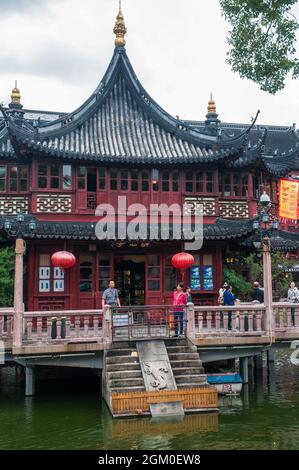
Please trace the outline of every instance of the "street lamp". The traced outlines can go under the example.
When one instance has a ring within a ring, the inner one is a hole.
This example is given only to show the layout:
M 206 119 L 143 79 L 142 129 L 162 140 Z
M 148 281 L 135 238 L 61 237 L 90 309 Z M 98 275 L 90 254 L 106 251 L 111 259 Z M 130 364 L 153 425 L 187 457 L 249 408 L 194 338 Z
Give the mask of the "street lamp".
M 271 244 L 270 240 L 273 233 L 279 229 L 279 222 L 276 215 L 275 207 L 272 203 L 268 194 L 265 192 L 261 195 L 257 209 L 257 217 L 253 223 L 253 228 L 257 235 L 253 243 L 254 247 L 258 250 L 262 249 L 263 257 L 263 271 L 264 291 L 265 319 L 266 329 L 270 337 L 271 344 L 273 341 L 273 333 L 274 329 L 273 320 L 273 304 L 272 281 L 271 250 Z
M 14 292 L 14 303 L 13 338 L 13 348 L 20 348 L 22 344 L 23 330 L 23 317 L 24 313 L 23 292 L 23 266 L 24 262 L 23 260 L 26 249 L 26 245 L 24 239 L 24 227 L 26 220 L 26 216 L 23 214 L 19 214 L 14 218 L 4 220 L 4 229 L 9 237 L 15 238 L 15 269 Z M 37 229 L 37 225 L 34 219 L 31 219 L 28 224 L 28 229 L 32 233 Z
M 16 239 L 23 239 L 24 234 L 23 233 L 23 229 L 25 220 L 25 215 L 23 214 L 19 214 L 13 219 L 6 219 L 4 222 L 4 229 L 10 237 L 12 237 Z M 37 225 L 34 219 L 31 219 L 28 225 L 29 230 L 32 234 L 36 229 Z
M 254 220 L 253 225 L 253 230 L 259 234 L 259 238 L 263 241 L 271 236 L 273 232 L 279 229 L 279 223 L 276 214 L 275 206 L 273 205 L 269 196 L 265 191 L 261 196 L 259 202 L 257 209 L 257 213 L 258 217 Z

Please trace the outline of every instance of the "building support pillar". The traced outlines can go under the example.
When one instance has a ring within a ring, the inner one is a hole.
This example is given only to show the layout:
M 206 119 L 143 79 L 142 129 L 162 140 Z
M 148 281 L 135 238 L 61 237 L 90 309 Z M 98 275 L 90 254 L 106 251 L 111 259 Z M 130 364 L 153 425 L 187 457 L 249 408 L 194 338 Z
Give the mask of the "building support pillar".
M 263 358 L 262 354 L 258 354 L 254 356 L 254 362 L 255 370 L 262 370 L 263 368 Z
M 26 366 L 25 377 L 25 396 L 29 397 L 35 395 L 35 370 L 34 366 Z
M 240 373 L 244 384 L 248 384 L 249 380 L 248 365 L 248 357 L 244 357 L 240 358 Z
M 267 349 L 267 362 L 268 364 L 271 363 L 275 362 L 275 352 L 273 347 L 269 347 L 271 348 Z

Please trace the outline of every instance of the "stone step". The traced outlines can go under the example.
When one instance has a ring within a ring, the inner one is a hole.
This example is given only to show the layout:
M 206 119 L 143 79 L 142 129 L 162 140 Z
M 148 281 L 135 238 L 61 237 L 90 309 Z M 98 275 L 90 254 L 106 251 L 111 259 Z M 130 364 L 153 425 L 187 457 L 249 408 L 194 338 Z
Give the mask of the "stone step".
M 173 373 L 175 377 L 183 375 L 199 375 L 204 374 L 204 368 L 200 366 L 196 367 L 188 367 L 190 368 L 182 367 L 178 367 L 172 368 L 173 372 Z
M 144 386 L 144 383 L 143 378 L 129 378 L 131 379 L 126 379 L 125 381 L 121 379 L 115 379 L 117 380 L 111 379 L 109 381 L 109 387 L 113 389 L 116 388 L 128 388 L 139 386 Z
M 180 345 L 176 345 L 174 346 L 167 346 L 167 349 L 168 353 L 179 352 L 196 352 L 197 354 L 197 350 L 196 346 L 188 346 Z
M 120 341 L 114 340 L 113 342 L 112 349 L 122 349 L 127 348 L 132 349 L 130 348 L 136 349 L 136 342 L 132 341 Z
M 177 348 L 170 348 L 172 349 L 167 348 L 167 354 L 171 356 L 175 354 L 197 354 L 198 357 L 198 354 L 196 350 L 189 349 L 184 347 L 179 347 Z
M 198 358 L 196 359 L 184 359 L 186 360 L 181 359 L 177 360 L 177 359 L 169 361 L 171 362 L 172 369 L 173 368 L 184 368 L 201 367 L 201 362 Z
M 169 346 L 187 346 L 188 348 L 188 344 L 186 339 L 167 339 L 166 338 L 165 343 L 167 349 Z
M 134 387 L 126 387 L 110 388 L 110 390 L 111 394 L 116 393 L 125 393 L 136 392 L 145 391 L 145 387 L 143 386 L 136 386 Z
M 108 371 L 108 379 L 111 380 L 126 380 L 132 378 L 142 378 L 142 371 L 140 370 L 124 370 L 122 371 Z
M 177 384 L 177 388 L 180 389 L 200 388 L 204 387 L 206 386 L 206 382 L 205 384 L 201 384 L 197 382 L 187 382 L 183 383 Z
M 125 355 L 123 356 L 115 356 L 107 357 L 106 360 L 106 364 L 116 364 L 139 363 L 139 359 L 138 357 L 134 357 L 130 355 Z
M 135 348 L 125 348 L 121 349 L 117 348 L 119 349 L 111 349 L 107 351 L 106 357 L 123 356 L 131 356 L 132 354 L 137 352 Z
M 129 362 L 131 363 L 118 363 L 106 364 L 106 371 L 109 372 L 113 372 L 132 371 L 140 371 L 141 369 L 140 364 L 139 362 L 135 363 Z
M 205 384 L 207 383 L 207 379 L 206 375 L 201 374 L 199 375 L 188 375 L 176 376 L 175 378 L 177 385 L 184 383 L 190 383 Z
M 175 352 L 173 353 L 168 353 L 168 354 L 170 361 L 175 360 L 181 359 L 184 360 L 189 359 L 193 360 L 197 359 L 198 361 L 200 360 L 197 352 L 181 352 L 177 353 Z

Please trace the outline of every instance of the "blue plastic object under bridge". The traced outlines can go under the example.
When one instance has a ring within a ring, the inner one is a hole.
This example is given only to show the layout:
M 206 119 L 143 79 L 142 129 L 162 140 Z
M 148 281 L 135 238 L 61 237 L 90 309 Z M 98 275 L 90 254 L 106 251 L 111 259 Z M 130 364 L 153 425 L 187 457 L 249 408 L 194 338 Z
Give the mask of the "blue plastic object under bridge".
M 223 374 L 207 374 L 207 380 L 209 384 L 217 384 L 236 383 L 242 383 L 242 379 L 240 375 L 236 373 L 227 373 Z

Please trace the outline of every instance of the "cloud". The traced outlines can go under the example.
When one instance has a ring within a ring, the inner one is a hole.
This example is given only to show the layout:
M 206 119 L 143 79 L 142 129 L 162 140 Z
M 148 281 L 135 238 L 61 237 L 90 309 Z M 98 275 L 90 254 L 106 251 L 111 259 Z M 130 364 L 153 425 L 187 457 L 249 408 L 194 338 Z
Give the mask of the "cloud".
M 38 13 L 46 7 L 50 6 L 55 0 L 0 0 L 0 8 L 1 16 L 6 16 L 24 14 L 22 13 L 30 14 L 34 12 Z
M 35 49 L 25 54 L 0 54 L 0 69 L 5 70 L 5 72 L 19 75 L 22 74 L 34 74 L 42 78 L 52 78 L 66 82 L 71 82 L 75 84 L 88 84 L 90 75 L 98 73 L 101 68 L 99 66 L 99 61 L 95 61 L 93 51 L 84 51 L 68 44 L 62 44 L 58 41 L 51 40 L 39 42 Z M 106 63 L 102 63 L 102 68 L 105 68 Z
M 256 110 L 261 108 L 262 112 L 259 122 L 283 124 L 299 123 L 298 110 L 299 93 L 298 82 L 289 80 L 285 89 L 274 97 L 260 91 L 257 85 L 232 73 L 226 61 L 227 42 L 226 38 L 229 27 L 220 13 L 219 0 L 200 1 L 196 0 L 127 0 L 122 4 L 128 30 L 127 39 L 127 53 L 139 79 L 150 95 L 167 111 L 184 119 L 204 119 L 210 92 L 214 93 L 220 118 L 224 121 L 249 123 Z M 0 0 L 0 102 L 9 102 L 13 81 L 17 78 L 22 95 L 22 102 L 27 108 L 71 111 L 80 105 L 96 87 L 105 72 L 114 50 L 113 28 L 118 8 L 118 0 L 38 0 Z M 293 12 L 299 17 L 299 2 Z

